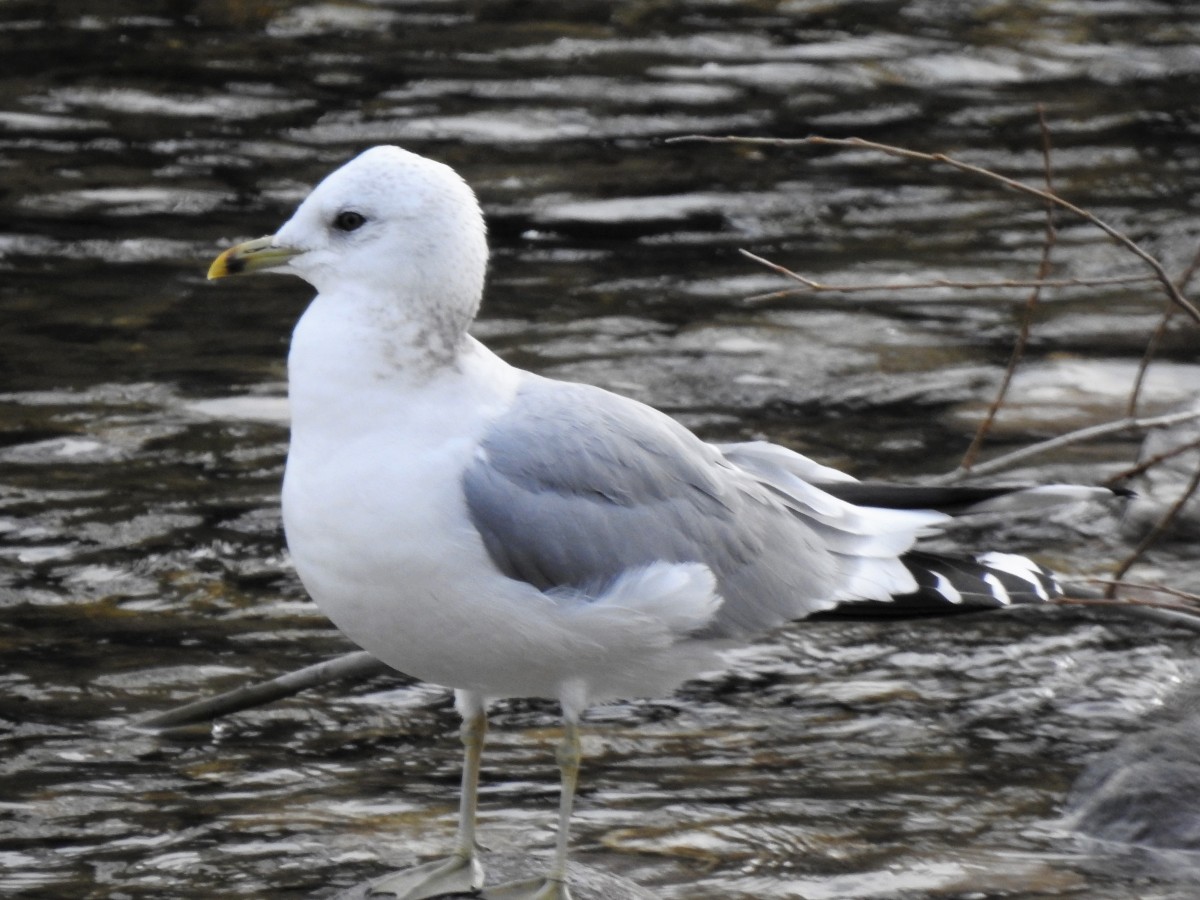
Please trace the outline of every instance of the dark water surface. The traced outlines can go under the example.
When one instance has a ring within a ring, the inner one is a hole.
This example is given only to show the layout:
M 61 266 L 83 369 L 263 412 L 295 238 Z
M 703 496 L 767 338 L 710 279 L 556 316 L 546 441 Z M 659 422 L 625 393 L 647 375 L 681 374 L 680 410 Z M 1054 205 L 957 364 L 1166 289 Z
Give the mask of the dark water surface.
M 1031 278 L 1042 250 L 1043 209 L 976 179 L 861 153 L 662 143 L 682 133 L 859 136 L 952 154 L 1037 182 L 1044 176 L 1036 105 L 1050 123 L 1056 188 L 1142 242 L 1177 274 L 1200 243 L 1195 201 L 1200 184 L 1200 14 L 1187 2 L 452 2 L 0 2 L 0 606 L 0 896 L 27 898 L 319 897 L 449 845 L 460 759 L 447 693 L 397 678 L 317 693 L 161 737 L 123 729 L 129 718 L 280 673 L 350 649 L 307 600 L 286 559 L 276 502 L 287 437 L 283 381 L 287 336 L 310 291 L 292 279 L 205 284 L 206 263 L 228 241 L 273 231 L 317 178 L 369 144 L 394 141 L 455 165 L 479 190 L 497 251 L 480 336 L 512 361 L 554 376 L 596 382 L 663 407 L 714 440 L 763 435 L 860 475 L 913 477 L 952 469 L 1000 378 L 1025 292 L 952 290 L 741 302 L 786 282 L 736 253 L 741 246 L 827 282 Z M 1195 632 L 1105 610 L 1057 609 L 919 623 L 826 622 L 795 626 L 748 649 L 735 673 L 689 685 L 675 698 L 605 707 L 592 714 L 576 831 L 580 859 L 635 878 L 665 898 L 1193 898 L 1190 855 L 1143 855 L 1083 842 L 1059 819 L 1071 784 L 1089 759 L 1131 735 L 1195 673 Z M 1028 356 L 988 454 L 1118 415 L 1163 300 L 1150 285 L 1047 291 Z M 481 838 L 495 849 L 552 848 L 554 707 L 512 702 L 499 708 L 485 765 Z M 1112 509 L 1004 528 L 978 538 L 1082 575 L 1105 573 L 1133 546 Z M 1176 316 L 1150 378 L 1143 409 L 1157 412 L 1196 395 L 1197 329 Z M 1087 225 L 1060 219 L 1055 277 L 1142 274 L 1146 269 Z M 1023 475 L 1092 480 L 1123 468 L 1138 451 L 1129 438 L 1045 457 Z M 1165 543 L 1130 576 L 1198 590 L 1193 543 Z

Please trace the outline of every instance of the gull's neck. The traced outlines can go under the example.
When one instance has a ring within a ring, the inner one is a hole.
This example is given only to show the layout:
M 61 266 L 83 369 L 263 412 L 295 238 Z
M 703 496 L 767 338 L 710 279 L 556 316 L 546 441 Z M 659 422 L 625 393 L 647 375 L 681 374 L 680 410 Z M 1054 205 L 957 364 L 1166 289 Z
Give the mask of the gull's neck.
M 447 428 L 461 427 L 464 418 L 489 417 L 510 402 L 520 374 L 460 329 L 450 330 L 450 321 L 418 316 L 395 305 L 381 307 L 362 298 L 326 294 L 316 297 L 295 328 L 288 363 L 293 449 L 299 444 L 312 448 L 349 439 L 385 427 L 394 433 L 423 432 L 433 440 Z
M 389 385 L 391 389 L 415 388 L 448 369 L 456 369 L 467 342 L 466 330 L 474 310 L 466 311 L 461 305 L 427 302 L 419 298 L 400 300 L 372 293 L 343 290 L 336 293 L 322 293 L 315 298 L 295 328 L 289 360 L 289 377 L 312 375 L 360 391 L 375 385 Z

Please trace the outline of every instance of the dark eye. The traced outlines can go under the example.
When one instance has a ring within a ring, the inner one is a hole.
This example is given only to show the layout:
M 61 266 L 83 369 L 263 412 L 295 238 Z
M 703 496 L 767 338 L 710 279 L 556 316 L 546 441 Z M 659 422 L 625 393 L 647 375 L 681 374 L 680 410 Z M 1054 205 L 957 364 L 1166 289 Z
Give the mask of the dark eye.
M 345 232 L 351 232 L 356 230 L 366 223 L 366 219 L 361 213 L 351 210 L 346 210 L 337 214 L 333 222 L 334 227 Z

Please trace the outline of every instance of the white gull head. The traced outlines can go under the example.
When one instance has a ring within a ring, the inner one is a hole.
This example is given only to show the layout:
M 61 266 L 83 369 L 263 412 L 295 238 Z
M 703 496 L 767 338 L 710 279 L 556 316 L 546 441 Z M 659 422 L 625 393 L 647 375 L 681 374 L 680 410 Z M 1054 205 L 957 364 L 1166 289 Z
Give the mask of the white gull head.
M 373 311 L 378 325 L 386 325 L 444 363 L 453 358 L 481 301 L 488 256 L 484 218 L 471 188 L 450 167 L 394 146 L 380 146 L 367 150 L 323 179 L 275 235 L 232 247 L 213 264 L 209 278 L 271 268 L 299 276 L 315 288 L 323 299 Z

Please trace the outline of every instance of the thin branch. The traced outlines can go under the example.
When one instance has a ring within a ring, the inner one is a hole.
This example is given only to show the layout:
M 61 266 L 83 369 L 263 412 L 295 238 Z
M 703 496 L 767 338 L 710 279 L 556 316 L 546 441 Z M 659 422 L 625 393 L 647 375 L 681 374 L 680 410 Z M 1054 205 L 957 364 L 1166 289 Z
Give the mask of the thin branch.
M 988 169 L 961 161 L 942 153 L 931 154 L 857 138 L 833 138 L 817 136 L 795 139 L 691 135 L 667 139 L 671 143 L 682 142 L 734 143 L 748 145 L 787 147 L 810 145 L 870 150 L 899 158 L 949 166 L 959 171 L 999 183 L 1013 190 L 1053 204 L 1089 222 L 1140 259 L 1149 267 L 1172 301 L 1194 321 L 1200 324 L 1200 311 L 1182 294 L 1159 261 L 1125 234 L 1092 213 L 1051 192 L 1005 176 Z
M 221 716 L 268 703 L 335 680 L 361 681 L 379 674 L 395 671 L 366 651 L 357 651 L 318 663 L 264 682 L 244 686 L 217 696 L 200 700 L 132 722 L 132 727 L 146 729 L 163 729 L 212 720 Z
M 1158 322 L 1145 348 L 1137 370 L 1126 407 L 1127 415 L 1135 416 L 1151 363 L 1155 357 L 1166 331 L 1176 312 L 1177 308 L 1169 298 L 1165 303 Z
M 803 287 L 744 297 L 744 302 L 758 302 L 819 293 L 845 293 L 894 292 L 948 288 L 965 290 L 1091 287 L 1134 284 L 1154 281 L 1153 276 L 1140 275 L 1084 278 L 1048 279 L 1004 279 L 977 281 L 961 281 L 949 279 L 937 279 L 920 282 L 862 283 L 856 284 L 828 284 L 806 277 L 742 248 L 737 252 L 783 276 L 800 283 Z
M 1093 578 L 1084 579 L 1083 583 L 1131 589 L 1164 594 L 1178 598 L 1194 604 L 1200 609 L 1200 595 L 1164 586 L 1106 578 Z M 1137 602 L 1126 598 L 1120 598 L 1130 602 Z
M 1177 308 L 1169 298 L 1167 303 L 1143 354 L 1130 395 L 1127 407 L 1127 415 L 1136 416 L 1137 407 L 1150 364 L 1154 358 Z M 1176 281 L 1179 291 L 1184 291 L 1200 267 L 1200 247 L 1198 247 L 1190 263 Z
M 1196 449 L 1200 449 L 1200 438 L 1195 439 L 1152 456 L 1136 464 L 1109 477 L 1103 482 L 1105 486 L 1111 486 L 1139 475 L 1158 465 L 1175 457 Z
M 1065 606 L 1093 606 L 1112 607 L 1138 613 L 1195 631 L 1200 631 L 1200 616 L 1195 608 L 1190 606 L 1157 601 L 1112 598 L 1108 599 L 1094 598 L 1062 598 L 1053 598 L 1049 603 Z
M 1175 503 L 1171 506 L 1118 569 L 1116 575 L 1117 580 L 1137 562 L 1170 526 L 1200 485 L 1200 465 L 1198 465 L 1188 486 Z M 1148 370 L 1177 308 L 1169 303 L 1161 316 L 1143 354 L 1129 398 L 1128 409 L 1130 416 L 1135 414 Z M 1200 267 L 1200 246 L 1189 263 L 1175 283 L 1181 293 L 1185 289 Z M 1157 463 L 1185 452 L 1191 447 L 1200 445 L 1200 441 L 1195 441 L 1178 448 L 1174 448 L 1144 462 L 1138 469 L 1144 471 Z M 1115 593 L 1116 587 L 1109 587 L 1109 593 Z
M 1049 601 L 1055 605 L 1136 607 L 1169 610 L 1175 612 L 1196 616 L 1197 610 L 1189 605 L 1137 599 L 1112 597 L 1104 598 L 1082 598 L 1060 597 Z
M 1114 581 L 1119 581 L 1132 566 L 1156 543 L 1178 516 L 1187 503 L 1200 486 L 1200 467 L 1198 465 L 1187 486 L 1177 499 L 1133 551 L 1117 568 L 1113 574 Z M 1111 586 L 1109 590 L 1110 595 L 1116 592 Z
M 1200 411 L 1190 410 L 1153 417 L 1141 418 L 1129 417 L 1076 430 L 1011 452 L 976 465 L 969 473 L 957 470 L 939 478 L 934 482 L 949 483 L 961 480 L 968 475 L 983 475 L 1009 468 L 1034 456 L 1097 438 L 1128 432 L 1144 431 L 1152 428 L 1172 425 L 1200 418 Z
M 831 290 L 830 288 L 771 261 L 755 254 L 743 248 L 738 248 L 740 254 L 792 280 L 799 282 L 811 291 Z
M 970 470 L 974 463 L 991 429 L 1007 395 L 1017 368 L 1027 346 L 1033 321 L 1041 296 L 1041 287 L 1034 287 L 1028 295 L 1016 338 L 1007 364 L 995 397 L 989 407 L 959 465 L 960 470 Z M 1055 207 L 1047 201 L 1045 205 L 1045 220 L 1044 240 L 1036 277 L 1040 281 L 1048 276 L 1051 266 L 1051 258 L 1058 239 L 1058 233 L 1055 223 Z M 1042 140 L 1043 165 L 1047 192 L 1054 192 L 1050 137 L 1043 106 L 1039 104 L 1037 110 Z

